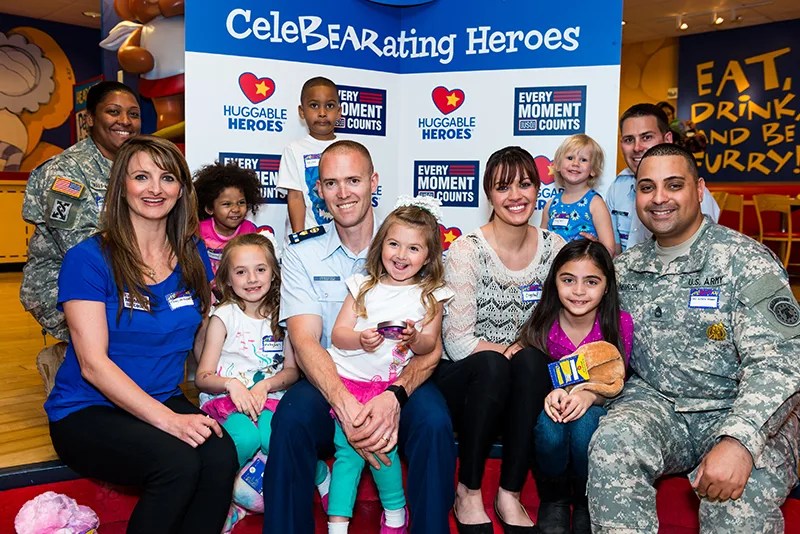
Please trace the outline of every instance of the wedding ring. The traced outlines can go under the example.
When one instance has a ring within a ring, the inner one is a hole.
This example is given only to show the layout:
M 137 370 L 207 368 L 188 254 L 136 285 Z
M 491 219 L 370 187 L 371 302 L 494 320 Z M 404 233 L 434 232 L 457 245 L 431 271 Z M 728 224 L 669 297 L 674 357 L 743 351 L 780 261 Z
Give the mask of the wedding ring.
M 383 439 L 387 441 L 387 442 L 390 441 L 390 436 L 385 435 L 384 434 Z

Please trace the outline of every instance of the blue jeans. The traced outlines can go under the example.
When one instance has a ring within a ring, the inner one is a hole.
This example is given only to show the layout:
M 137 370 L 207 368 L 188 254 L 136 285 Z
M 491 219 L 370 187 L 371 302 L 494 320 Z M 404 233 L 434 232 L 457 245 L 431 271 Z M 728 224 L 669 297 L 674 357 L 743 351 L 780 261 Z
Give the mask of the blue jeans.
M 334 422 L 330 414 L 330 407 L 320 392 L 306 380 L 301 380 L 290 388 L 281 400 L 273 417 L 270 450 L 264 474 L 264 492 L 265 508 L 263 533 L 268 534 L 314 534 L 313 496 L 314 492 L 314 475 L 318 456 L 330 455 L 333 451 Z M 454 502 L 456 450 L 449 413 L 442 395 L 432 382 L 427 382 L 413 392 L 401 413 L 399 432 L 399 451 L 408 459 L 408 500 L 412 533 L 449 533 L 449 511 Z
M 604 407 L 592 405 L 581 418 L 567 423 L 555 423 L 543 410 L 539 416 L 534 432 L 535 450 L 535 458 L 539 475 L 547 477 L 557 477 L 569 474 L 576 477 L 586 478 L 588 471 L 588 446 L 592 436 L 598 426 L 599 420 L 606 412 Z

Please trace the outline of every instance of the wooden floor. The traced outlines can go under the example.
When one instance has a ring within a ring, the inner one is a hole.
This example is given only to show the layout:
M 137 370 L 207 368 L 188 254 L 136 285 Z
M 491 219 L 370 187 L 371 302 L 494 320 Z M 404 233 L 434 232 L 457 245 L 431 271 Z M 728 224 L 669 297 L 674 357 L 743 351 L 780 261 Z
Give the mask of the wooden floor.
M 23 308 L 19 301 L 20 272 L 0 272 L 0 317 L 2 321 L 0 329 L 0 437 L 0 468 L 56 459 L 50 440 L 46 415 L 42 407 L 45 397 L 43 385 L 35 366 L 35 356 L 45 345 L 39 325 Z M 54 339 L 48 337 L 47 344 L 54 343 Z

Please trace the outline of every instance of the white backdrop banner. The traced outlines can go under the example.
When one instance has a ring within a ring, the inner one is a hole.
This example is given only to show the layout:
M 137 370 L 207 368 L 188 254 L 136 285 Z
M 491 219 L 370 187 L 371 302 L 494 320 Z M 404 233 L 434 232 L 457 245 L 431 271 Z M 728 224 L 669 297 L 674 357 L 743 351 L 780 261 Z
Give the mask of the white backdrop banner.
M 539 210 L 552 194 L 551 158 L 565 136 L 586 132 L 603 146 L 608 164 L 597 189 L 602 192 L 612 183 L 616 150 L 622 0 L 603 2 L 576 0 L 566 10 L 561 3 L 532 0 L 463 3 L 455 0 L 435 0 L 413 7 L 381 5 L 368 0 L 240 0 L 234 1 L 194 0 L 186 5 L 186 155 L 192 169 L 216 160 L 237 162 L 258 172 L 266 200 L 255 219 L 257 225 L 270 227 L 282 239 L 286 214 L 286 201 L 274 189 L 283 147 L 308 133 L 297 112 L 302 84 L 313 76 L 326 76 L 338 85 L 343 117 L 337 127 L 337 137 L 355 139 L 370 148 L 381 181 L 373 202 L 380 217 L 388 213 L 399 193 L 437 196 L 443 202 L 445 248 L 458 236 L 484 223 L 490 213 L 482 187 L 483 168 L 490 154 L 503 146 L 519 145 L 534 155 L 543 184 L 539 199 Z M 399 0 L 383 0 L 387 4 L 404 4 Z

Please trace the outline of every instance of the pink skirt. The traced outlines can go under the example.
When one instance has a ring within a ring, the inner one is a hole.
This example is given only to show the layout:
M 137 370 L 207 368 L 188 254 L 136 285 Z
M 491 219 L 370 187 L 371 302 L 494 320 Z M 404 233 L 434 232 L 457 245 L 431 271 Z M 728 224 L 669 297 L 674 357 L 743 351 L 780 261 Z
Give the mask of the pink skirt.
M 225 422 L 230 415 L 239 412 L 228 394 L 210 400 L 201 406 L 201 410 L 205 412 L 221 424 Z M 276 399 L 267 397 L 262 410 L 268 410 L 274 413 L 279 401 Z

